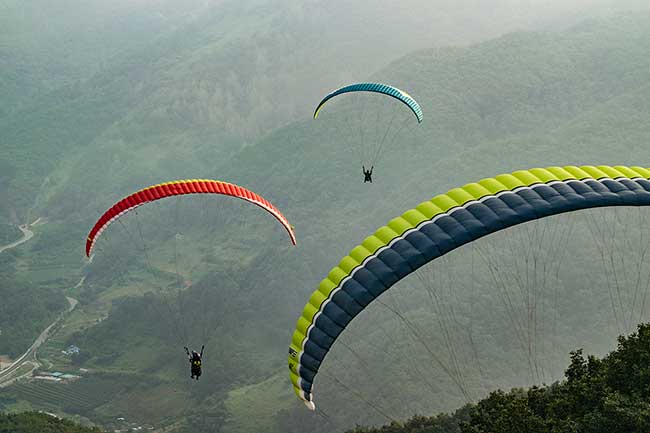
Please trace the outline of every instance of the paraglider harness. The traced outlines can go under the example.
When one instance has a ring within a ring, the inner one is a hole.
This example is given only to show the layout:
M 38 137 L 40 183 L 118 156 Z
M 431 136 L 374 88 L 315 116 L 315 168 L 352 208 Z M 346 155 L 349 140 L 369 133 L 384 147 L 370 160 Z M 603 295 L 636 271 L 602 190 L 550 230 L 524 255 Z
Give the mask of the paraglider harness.
M 372 182 L 372 174 L 374 167 L 372 165 L 370 170 L 366 170 L 364 165 L 362 168 L 364 176 L 364 183 L 370 182 L 371 184 Z
M 191 365 L 191 378 L 198 380 L 202 373 L 201 369 L 202 365 L 202 357 L 204 349 L 204 345 L 203 344 L 200 354 L 194 351 L 190 355 L 190 353 L 187 347 L 185 347 L 186 354 L 188 355 L 189 361 Z

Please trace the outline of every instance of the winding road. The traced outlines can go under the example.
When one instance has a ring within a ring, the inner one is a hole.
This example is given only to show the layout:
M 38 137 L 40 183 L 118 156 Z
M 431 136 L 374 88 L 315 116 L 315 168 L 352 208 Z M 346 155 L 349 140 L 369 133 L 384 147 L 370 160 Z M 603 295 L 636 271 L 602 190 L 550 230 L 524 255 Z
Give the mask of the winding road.
M 46 342 L 50 334 L 51 329 L 61 321 L 66 314 L 71 312 L 77 306 L 78 302 L 76 299 L 66 296 L 69 306 L 67 310 L 59 315 L 59 317 L 44 330 L 37 338 L 27 351 L 5 368 L 0 371 L 0 388 L 7 386 L 24 375 L 29 374 L 40 365 L 36 356 L 36 352 L 41 345 Z M 0 254 L 4 251 L 15 247 L 27 241 L 33 237 L 34 233 L 29 228 L 40 221 L 39 218 L 31 224 L 20 226 L 19 228 L 23 234 L 23 238 L 10 244 L 0 247 Z M 27 364 L 31 364 L 33 369 L 18 376 L 14 375 L 22 366 Z M 84 278 L 82 278 L 78 284 L 83 284 Z
M 32 225 L 23 225 L 18 227 L 23 234 L 22 238 L 14 242 L 4 246 L 0 246 L 0 253 L 4 252 L 4 251 L 15 247 L 31 239 L 35 234 L 28 228 Z
M 32 364 L 33 368 L 24 374 L 29 374 L 40 365 L 36 356 L 36 352 L 41 345 L 46 342 L 50 334 L 51 329 L 60 322 L 65 315 L 73 310 L 77 306 L 78 302 L 76 299 L 65 296 L 69 303 L 68 309 L 63 313 L 41 333 L 27 351 L 6 368 L 0 371 L 0 388 L 9 385 L 19 377 L 14 377 L 14 373 L 18 371 L 22 366 L 28 363 Z

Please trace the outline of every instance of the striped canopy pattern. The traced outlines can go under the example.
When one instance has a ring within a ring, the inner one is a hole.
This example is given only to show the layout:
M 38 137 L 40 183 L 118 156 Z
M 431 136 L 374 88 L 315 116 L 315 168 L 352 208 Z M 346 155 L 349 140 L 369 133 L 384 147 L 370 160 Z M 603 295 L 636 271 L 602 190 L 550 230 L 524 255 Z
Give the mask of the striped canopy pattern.
M 419 104 L 407 93 L 395 87 L 389 85 L 378 83 L 360 83 L 349 85 L 338 89 L 325 96 L 320 102 L 316 108 L 313 116 L 316 120 L 321 109 L 327 101 L 339 95 L 352 92 L 370 92 L 384 94 L 396 99 L 407 106 L 413 113 L 416 117 L 419 123 L 421 123 L 423 119 L 423 113 Z
M 524 170 L 489 178 L 454 189 L 420 204 L 380 228 L 356 247 L 334 267 L 313 293 L 298 319 L 289 350 L 288 364 L 295 393 L 313 410 L 313 383 L 321 364 L 338 336 L 357 314 L 398 281 L 427 263 L 461 246 L 491 233 L 519 224 L 548 216 L 590 208 L 613 206 L 650 206 L 650 170 L 642 167 L 608 166 L 566 166 Z
M 285 228 L 293 245 L 297 244 L 293 227 L 289 223 L 285 216 L 271 203 L 257 194 L 247 189 L 231 183 L 216 180 L 194 179 L 192 180 L 180 180 L 159 184 L 142 189 L 124 198 L 115 204 L 100 217 L 88 235 L 86 242 L 86 254 L 89 258 L 100 235 L 110 224 L 122 215 L 146 203 L 161 199 L 178 195 L 193 194 L 218 194 L 236 197 L 256 205 L 273 215 Z

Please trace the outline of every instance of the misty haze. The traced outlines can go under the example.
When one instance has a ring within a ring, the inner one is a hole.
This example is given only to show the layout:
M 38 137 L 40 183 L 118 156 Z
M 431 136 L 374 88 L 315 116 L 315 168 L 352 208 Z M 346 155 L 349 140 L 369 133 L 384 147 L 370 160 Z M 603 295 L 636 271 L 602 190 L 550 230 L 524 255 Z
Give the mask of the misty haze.
M 645 0 L 241 0 L 31 0 L 5 0 L 0 7 L 0 432 L 395 433 L 650 432 L 650 4 Z

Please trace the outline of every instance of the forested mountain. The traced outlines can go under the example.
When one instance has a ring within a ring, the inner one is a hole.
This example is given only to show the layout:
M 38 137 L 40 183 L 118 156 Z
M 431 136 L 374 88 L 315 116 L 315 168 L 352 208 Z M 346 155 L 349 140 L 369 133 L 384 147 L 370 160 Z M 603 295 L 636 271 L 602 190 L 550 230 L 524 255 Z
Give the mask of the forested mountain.
M 114 428 L 116 414 L 176 431 L 343 431 L 356 424 L 385 423 L 385 418 L 367 407 L 371 394 L 396 417 L 453 410 L 467 401 L 445 374 L 434 370 L 431 387 L 391 373 L 401 360 L 400 350 L 412 350 L 415 363 L 428 359 L 389 313 L 375 309 L 352 324 L 345 344 L 363 355 L 362 362 L 340 349 L 320 387 L 330 399 L 320 413 L 309 413 L 292 394 L 286 369 L 286 350 L 295 321 L 313 289 L 335 263 L 377 227 L 420 202 L 463 183 L 517 169 L 564 164 L 647 164 L 649 150 L 650 14 L 640 13 L 590 21 L 558 32 L 517 32 L 475 45 L 420 50 L 396 59 L 405 38 L 365 50 L 381 25 L 362 26 L 369 36 L 354 38 L 357 12 L 340 13 L 335 33 L 332 12 L 319 4 L 296 2 L 278 9 L 261 1 L 223 12 L 226 2 L 197 13 L 170 30 L 161 18 L 147 22 L 160 32 L 123 52 L 116 42 L 109 62 L 78 79 L 20 102 L 21 109 L 5 112 L 0 120 L 5 182 L 0 192 L 10 206 L 1 208 L 4 219 L 15 223 L 46 215 L 34 238 L 3 269 L 10 281 L 61 289 L 82 302 L 44 352 L 54 368 L 86 375 L 80 380 L 66 385 L 22 384 L 7 388 L 0 406 L 10 411 L 27 406 L 53 408 Z M 554 346 L 544 372 L 531 376 L 530 362 L 545 362 L 508 345 L 508 322 L 485 307 L 477 308 L 483 341 L 478 344 L 486 374 L 478 380 L 473 368 L 465 374 L 466 389 L 475 399 L 498 387 L 521 386 L 560 376 L 560 358 L 578 344 L 600 354 L 612 348 L 610 337 L 646 311 L 636 311 L 618 323 L 607 309 L 608 287 L 586 278 L 600 270 L 600 262 L 573 255 L 554 281 L 567 291 L 548 343 Z M 350 116 L 353 125 L 335 130 L 325 117 L 309 120 L 315 101 L 338 83 L 359 80 L 386 81 L 408 91 L 421 104 L 426 120 L 396 140 L 376 168 L 374 184 L 364 185 L 349 137 L 359 125 L 352 102 L 331 106 L 331 118 Z M 279 228 L 261 215 L 248 217 L 249 207 L 227 208 L 225 218 L 204 212 L 205 201 L 139 210 L 139 215 L 103 234 L 109 243 L 90 261 L 83 258 L 83 240 L 96 218 L 118 199 L 142 187 L 170 179 L 216 178 L 235 182 L 260 193 L 279 207 L 296 227 L 299 246 L 292 248 Z M 195 347 L 206 342 L 205 373 L 199 382 L 190 384 L 181 339 L 184 332 Z M 362 399 L 335 382 L 341 364 L 357 387 Z M 586 245 L 587 230 L 580 221 L 572 239 L 577 249 Z M 437 319 L 429 317 L 436 349 L 450 350 L 439 338 Z M 416 35 L 413 49 L 433 45 L 431 40 Z M 82 348 L 78 356 L 60 354 L 69 344 Z M 471 316 L 460 311 L 454 319 L 467 326 Z M 422 314 L 417 305 L 403 305 L 404 313 Z M 368 22 L 376 23 L 381 14 L 370 7 Z M 418 393 L 427 396 L 416 403 L 403 397 Z M 382 348 L 370 346 L 379 341 L 395 343 Z M 381 322 L 394 329 L 386 338 Z M 460 263 L 474 253 L 460 253 Z M 189 247 L 176 251 L 183 239 Z
M 17 414 L 0 414 L 0 431 L 15 433 L 101 433 L 101 429 L 93 428 L 83 427 L 67 420 L 57 418 L 45 413 L 28 412 Z
M 636 332 L 628 336 L 619 336 L 617 349 L 601 359 L 591 355 L 584 357 L 582 350 L 571 351 L 571 363 L 565 371 L 563 380 L 550 385 L 526 389 L 514 389 L 509 392 L 495 391 L 477 403 L 465 406 L 450 415 L 442 414 L 433 417 L 417 416 L 404 422 L 395 422 L 379 428 L 358 427 L 348 433 L 492 433 L 576 431 L 604 432 L 645 431 L 650 423 L 650 415 L 647 410 L 647 378 L 643 371 L 644 360 L 650 355 L 650 326 L 641 324 Z M 41 413 L 28 412 L 15 415 L 0 415 L 0 427 L 4 431 L 17 433 L 68 432 L 100 432 L 98 428 L 86 428 Z
M 166 161 L 182 155 L 185 166 L 196 161 L 195 155 L 208 156 L 217 165 L 240 147 L 293 120 L 308 117 L 318 97 L 344 82 L 367 79 L 369 73 L 418 48 L 466 43 L 526 27 L 549 27 L 561 17 L 580 12 L 584 5 L 559 3 L 546 6 L 541 14 L 536 8 L 505 0 L 483 6 L 455 2 L 410 0 L 395 8 L 372 2 L 308 2 L 292 0 L 257 0 L 244 3 L 229 0 L 184 2 L 182 7 L 173 1 L 161 0 L 138 3 L 69 0 L 64 6 L 43 1 L 4 3 L 0 16 L 4 36 L 0 52 L 0 83 L 5 103 L 0 112 L 0 143 L 6 156 L 2 161 L 0 193 L 10 204 L 0 209 L 0 217 L 11 218 L 13 223 L 22 223 L 30 209 L 50 209 L 47 200 L 53 192 L 73 182 L 60 179 L 84 149 L 102 159 L 111 149 L 136 148 L 146 157 L 151 157 L 150 148 L 155 145 L 158 159 Z M 636 1 L 604 2 L 593 12 L 641 7 Z M 376 43 L 387 32 L 393 35 L 381 44 Z M 479 19 L 489 12 L 490 20 Z
M 509 392 L 497 391 L 475 404 L 467 406 L 450 415 L 441 414 L 435 417 L 416 417 L 403 423 L 396 423 L 379 428 L 356 428 L 349 433 L 467 433 L 562 432 L 579 431 L 599 433 L 612 432 L 641 432 L 650 429 L 650 415 L 648 408 L 646 361 L 650 353 L 650 328 L 642 323 L 634 334 L 619 337 L 617 349 L 601 359 L 592 355 L 585 357 L 581 349 L 571 353 L 571 362 L 566 370 L 564 379 L 551 385 L 526 389 L 514 389 Z

